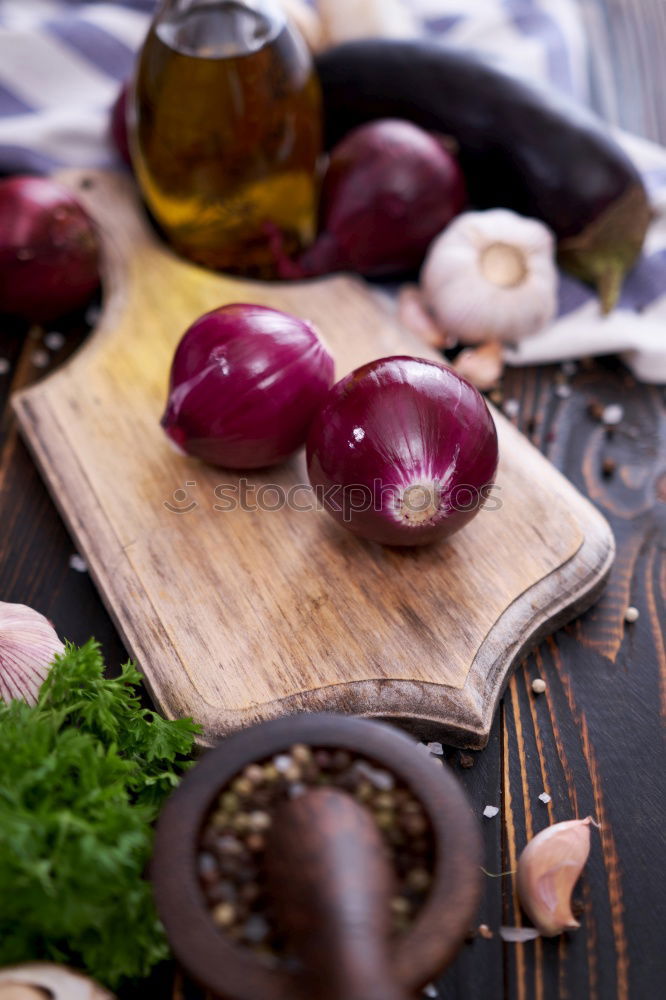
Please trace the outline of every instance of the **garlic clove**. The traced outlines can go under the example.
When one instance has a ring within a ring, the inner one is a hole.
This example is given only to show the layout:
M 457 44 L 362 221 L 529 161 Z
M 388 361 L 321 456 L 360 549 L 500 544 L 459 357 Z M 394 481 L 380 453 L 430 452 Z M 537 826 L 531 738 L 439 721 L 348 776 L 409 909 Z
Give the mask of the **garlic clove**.
M 502 375 L 504 368 L 503 346 L 497 341 L 491 341 L 478 347 L 465 349 L 457 356 L 453 364 L 454 370 L 469 381 L 479 390 L 486 391 L 493 388 L 499 381 Z
M 571 907 L 571 895 L 589 855 L 591 817 L 556 823 L 546 828 L 529 841 L 520 856 L 517 871 L 517 886 L 519 899 L 523 908 L 541 934 L 547 937 L 557 936 L 567 930 L 577 929 L 580 925 L 573 915 Z
M 399 292 L 397 306 L 399 323 L 429 346 L 439 348 L 447 347 L 447 336 L 437 325 L 427 309 L 418 286 L 412 285 L 404 285 Z
M 36 704 L 39 690 L 47 675 L 54 657 L 64 651 L 64 646 L 53 627 L 45 617 L 33 609 L 24 605 L 0 602 L 0 700 L 24 699 L 30 705 Z
M 29 1000 L 48 997 L 52 1000 L 114 1000 L 112 994 L 92 980 L 68 967 L 46 962 L 34 962 L 0 969 L 0 1000 Z

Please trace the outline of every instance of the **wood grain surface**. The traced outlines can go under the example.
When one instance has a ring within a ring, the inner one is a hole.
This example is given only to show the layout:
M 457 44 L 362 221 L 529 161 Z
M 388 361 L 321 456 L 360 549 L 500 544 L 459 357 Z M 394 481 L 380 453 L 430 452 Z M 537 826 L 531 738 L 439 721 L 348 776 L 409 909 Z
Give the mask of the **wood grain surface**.
M 590 860 L 576 893 L 582 929 L 564 938 L 518 945 L 502 943 L 498 926 L 520 922 L 512 877 L 484 878 L 484 897 L 477 917 L 495 933 L 491 940 L 475 935 L 437 987 L 437 1000 L 640 1000 L 660 996 L 666 976 L 666 951 L 663 947 L 663 832 L 665 825 L 663 723 L 666 698 L 666 660 L 663 624 L 666 617 L 666 401 L 664 389 L 637 385 L 621 366 L 601 360 L 581 366 L 568 381 L 573 394 L 564 400 L 555 391 L 564 378 L 558 367 L 509 371 L 503 382 L 504 397 L 520 402 L 519 428 L 607 515 L 619 548 L 607 590 L 593 609 L 555 636 L 524 661 L 510 683 L 485 751 L 465 754 L 447 749 L 447 760 L 466 788 L 479 817 L 488 803 L 501 807 L 498 817 L 484 821 L 485 871 L 495 874 L 511 870 L 527 836 L 551 822 L 591 812 L 604 821 L 603 830 L 593 838 Z M 113 671 L 126 653 L 88 575 L 72 569 L 68 562 L 76 550 L 19 436 L 7 403 L 10 393 L 44 376 L 42 333 L 4 323 L 0 331 L 0 357 L 9 361 L 9 371 L 0 377 L 0 591 L 3 600 L 28 602 L 52 618 L 59 632 L 78 642 L 97 635 Z M 147 983 L 123 989 L 121 1000 L 203 1000 L 203 995 L 170 964 L 164 964 Z M 587 411 L 590 401 L 620 403 L 626 412 L 622 426 L 610 437 Z M 89 331 L 79 316 L 58 328 L 68 336 L 62 350 L 48 353 L 48 371 L 65 361 Z M 626 604 L 637 606 L 641 614 L 634 626 L 623 623 Z M 538 675 L 546 680 L 547 692 L 535 698 L 529 684 Z M 604 458 L 618 463 L 611 477 L 601 473 Z M 441 739 L 442 729 L 433 723 L 424 735 Z M 553 798 L 546 806 L 537 797 L 545 788 Z
M 446 725 L 449 740 L 468 746 L 483 746 L 509 669 L 523 650 L 595 599 L 613 559 L 614 543 L 604 518 L 498 413 L 500 448 L 496 509 L 485 509 L 447 544 L 400 552 L 364 542 L 340 530 L 322 510 L 299 511 L 284 502 L 277 508 L 220 510 L 220 487 L 237 490 L 238 474 L 207 467 L 170 449 L 159 426 L 172 352 L 184 329 L 201 313 L 226 302 L 251 301 L 286 309 L 315 321 L 332 349 L 339 377 L 373 358 L 394 354 L 428 354 L 423 345 L 398 328 L 363 283 L 342 277 L 300 284 L 259 284 L 215 275 L 181 261 L 160 246 L 143 217 L 129 179 L 120 174 L 71 171 L 62 178 L 81 195 L 99 226 L 106 257 L 105 306 L 96 335 L 76 358 L 47 381 L 14 397 L 20 424 L 124 639 L 143 671 L 155 702 L 171 717 L 191 715 L 204 726 L 206 743 L 256 720 L 306 710 L 335 709 L 367 715 L 437 721 Z M 270 507 L 307 479 L 303 453 L 279 468 L 246 475 L 249 505 L 263 492 Z

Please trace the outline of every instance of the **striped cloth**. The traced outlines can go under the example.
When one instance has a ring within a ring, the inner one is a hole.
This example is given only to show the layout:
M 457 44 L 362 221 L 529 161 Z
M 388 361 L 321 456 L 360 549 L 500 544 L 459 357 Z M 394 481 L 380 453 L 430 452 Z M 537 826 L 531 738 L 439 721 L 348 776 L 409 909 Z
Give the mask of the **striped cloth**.
M 0 172 L 49 172 L 61 166 L 115 166 L 118 161 L 108 139 L 108 112 L 122 80 L 127 77 L 155 6 L 154 0 L 0 0 Z M 513 72 L 546 81 L 582 101 L 592 103 L 614 125 L 635 123 L 647 134 L 658 135 L 666 120 L 666 0 L 401 0 L 410 8 L 418 29 L 452 44 L 476 49 Z M 617 351 L 642 380 L 666 382 L 666 191 L 666 150 L 621 132 L 617 135 L 642 170 L 655 207 L 656 220 L 650 232 L 645 255 L 626 283 L 621 306 L 610 319 L 601 319 L 596 300 L 589 290 L 566 276 L 561 279 L 559 318 L 553 325 L 506 356 L 510 363 L 525 364 Z M 662 82 L 654 100 L 643 100 L 652 79 Z M 632 26 L 634 45 L 626 45 L 628 25 Z

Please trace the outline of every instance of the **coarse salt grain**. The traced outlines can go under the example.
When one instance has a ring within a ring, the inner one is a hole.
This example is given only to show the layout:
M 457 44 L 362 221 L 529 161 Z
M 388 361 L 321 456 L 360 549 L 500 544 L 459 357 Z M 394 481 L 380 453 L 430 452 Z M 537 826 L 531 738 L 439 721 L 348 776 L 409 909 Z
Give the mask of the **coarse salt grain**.
M 65 340 L 65 336 L 61 333 L 56 331 L 52 331 L 45 336 L 44 341 L 46 347 L 53 351 L 58 351 L 64 346 Z
M 546 684 L 544 680 L 540 678 L 535 678 L 532 682 L 531 686 L 532 690 L 535 694 L 543 694 L 546 690 Z
M 10 363 L 8 359 L 0 357 L 0 375 L 4 375 L 10 371 Z
M 624 616 L 625 622 L 630 623 L 634 623 L 638 620 L 639 616 L 639 610 L 635 607 L 631 606 L 626 609 Z
M 88 568 L 87 564 L 83 558 L 77 554 L 73 554 L 69 560 L 69 564 L 70 568 L 78 572 L 82 573 L 87 572 Z
M 545 804 L 549 803 L 551 800 L 551 796 L 547 793 L 544 790 L 538 797 L 541 802 Z
M 491 805 L 486 805 L 483 811 L 483 816 L 487 818 L 492 818 L 496 816 L 499 812 L 499 807 Z
M 432 984 L 429 984 L 423 988 L 423 996 L 430 998 L 437 998 L 439 994 L 436 987 Z
M 604 407 L 601 414 L 601 420 L 604 425 L 609 426 L 616 426 L 620 424 L 624 416 L 624 410 L 622 406 L 618 404 L 611 404 Z
M 520 404 L 518 400 L 510 398 L 504 401 L 503 406 L 503 410 L 506 415 L 511 418 L 518 416 L 520 409 Z
M 555 391 L 556 397 L 563 399 L 569 398 L 572 394 L 572 390 L 570 386 L 566 384 L 561 384 L 556 386 Z
M 501 926 L 499 933 L 503 941 L 514 943 L 523 943 L 540 937 L 540 932 L 534 928 L 526 927 L 517 927 Z
M 439 742 L 431 742 L 427 744 L 427 748 L 431 753 L 439 756 L 443 755 L 443 745 Z

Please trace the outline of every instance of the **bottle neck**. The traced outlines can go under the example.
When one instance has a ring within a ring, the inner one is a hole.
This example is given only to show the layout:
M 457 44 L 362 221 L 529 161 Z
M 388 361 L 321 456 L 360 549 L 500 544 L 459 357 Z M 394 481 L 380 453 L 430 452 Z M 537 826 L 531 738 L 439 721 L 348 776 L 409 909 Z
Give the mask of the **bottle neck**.
M 195 9 L 205 12 L 206 8 L 220 8 L 228 5 L 226 0 L 161 0 L 156 11 L 156 19 L 163 19 L 163 15 L 180 15 Z M 252 12 L 274 14 L 279 7 L 278 0 L 233 0 L 233 6 L 237 8 L 244 8 Z
M 286 25 L 286 19 L 283 9 L 276 0 L 164 0 L 153 21 L 154 29 L 163 42 L 175 50 L 187 55 L 214 58 L 244 55 L 258 50 L 275 39 Z

